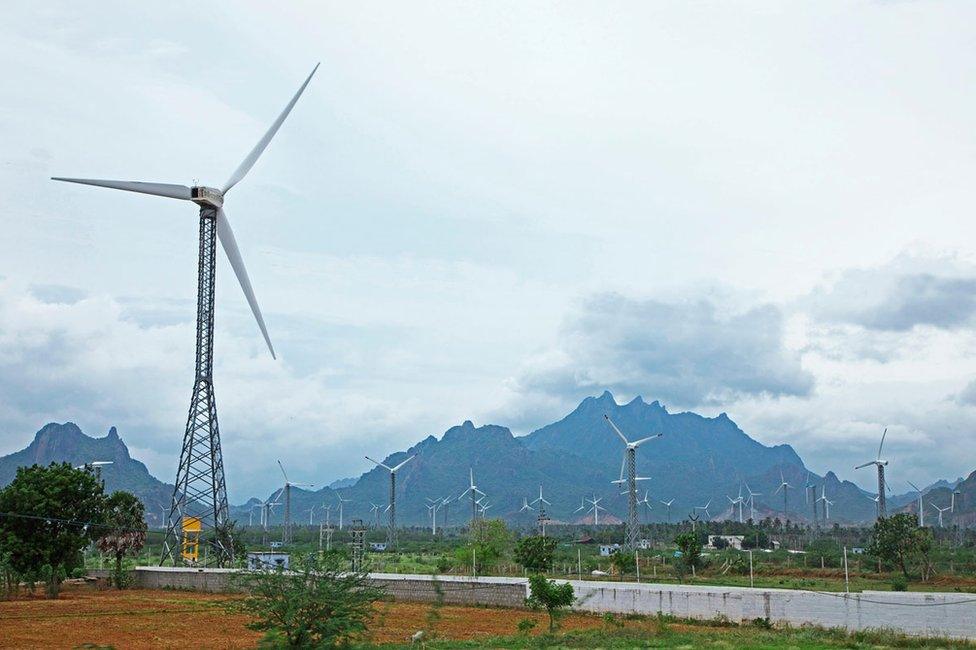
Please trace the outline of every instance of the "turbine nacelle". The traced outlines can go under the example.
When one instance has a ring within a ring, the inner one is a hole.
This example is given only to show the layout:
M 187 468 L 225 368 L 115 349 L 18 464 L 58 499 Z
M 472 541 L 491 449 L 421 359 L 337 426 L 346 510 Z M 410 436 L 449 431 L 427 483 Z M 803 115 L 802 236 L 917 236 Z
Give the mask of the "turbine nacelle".
M 203 186 L 190 187 L 190 200 L 202 206 L 210 207 L 218 209 L 223 206 L 223 193 L 219 190 L 214 188 Z

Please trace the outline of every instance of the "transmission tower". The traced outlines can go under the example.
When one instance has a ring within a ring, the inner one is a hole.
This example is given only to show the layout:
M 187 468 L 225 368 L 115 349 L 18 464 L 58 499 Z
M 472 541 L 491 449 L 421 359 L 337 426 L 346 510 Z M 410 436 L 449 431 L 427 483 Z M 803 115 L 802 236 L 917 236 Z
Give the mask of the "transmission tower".
M 361 520 L 358 519 L 353 521 L 351 533 L 352 537 L 352 569 L 357 572 L 362 571 L 364 566 L 366 542 L 365 541 L 366 529 Z
M 214 531 L 213 552 L 207 561 L 221 567 L 233 560 L 232 541 L 227 530 L 228 504 L 212 376 L 217 223 L 217 208 L 203 204 L 200 210 L 200 220 L 196 338 L 195 378 L 178 470 L 167 521 L 167 529 L 160 565 L 168 557 L 175 564 L 195 561 L 184 549 L 183 531 L 184 520 L 197 519 L 200 529 Z

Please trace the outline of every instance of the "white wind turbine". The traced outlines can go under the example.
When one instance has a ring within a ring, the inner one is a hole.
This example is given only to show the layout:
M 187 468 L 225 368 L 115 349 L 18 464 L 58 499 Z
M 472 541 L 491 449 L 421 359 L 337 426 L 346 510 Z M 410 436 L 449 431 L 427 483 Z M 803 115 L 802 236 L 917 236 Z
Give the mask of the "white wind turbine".
M 452 500 L 449 496 L 442 499 L 441 507 L 442 506 L 444 510 L 444 518 L 442 526 L 442 529 L 446 529 L 448 526 L 449 505 Z
M 427 497 L 427 508 L 432 520 L 432 535 L 436 536 L 437 530 L 437 510 L 444 505 L 443 500 L 439 498 L 432 499 Z
M 706 519 L 710 519 L 710 513 L 708 509 L 711 503 L 711 499 L 710 498 L 704 506 L 697 506 L 693 507 L 693 512 L 696 512 L 700 510 L 704 512 Z
M 343 530 L 344 504 L 351 501 L 351 499 L 347 499 L 337 492 L 335 494 L 338 500 L 339 516 L 339 523 L 338 528 L 340 531 Z
M 774 495 L 781 491 L 783 492 L 784 508 L 783 512 L 784 514 L 784 525 L 786 520 L 788 517 L 788 490 L 794 488 L 785 479 L 782 470 L 780 470 L 781 478 L 781 482 L 774 492 Z
M 280 460 L 276 460 L 285 480 L 284 488 L 285 500 L 284 528 L 283 539 L 285 543 L 291 542 L 291 487 L 314 487 L 314 484 L 307 484 L 291 483 L 288 478 L 286 473 Z
M 646 442 L 664 435 L 660 433 L 630 442 L 606 413 L 604 418 L 613 430 L 620 438 L 625 445 L 625 449 L 620 478 L 612 483 L 626 483 L 628 500 L 628 514 L 626 547 L 633 552 L 637 547 L 639 535 L 637 481 L 649 479 L 645 477 L 636 477 L 636 448 Z M 626 478 L 623 476 L 626 466 Z
M 666 507 L 667 511 L 667 523 L 670 524 L 671 514 L 671 507 L 675 500 L 673 497 L 670 501 L 665 501 L 661 500 L 660 503 Z
M 473 469 L 469 468 L 470 483 L 468 488 L 460 494 L 456 499 L 459 500 L 466 495 L 470 493 L 472 512 L 472 517 L 471 521 L 473 526 L 477 518 L 478 508 L 477 503 L 478 499 L 477 495 L 485 496 L 485 493 L 480 490 L 476 485 L 473 476 Z
M 539 497 L 529 503 L 533 506 L 539 503 L 540 510 L 544 510 L 543 505 L 551 505 L 551 503 L 543 497 L 543 487 L 541 484 L 539 487 Z
M 755 523 L 754 498 L 755 496 L 759 496 L 762 494 L 757 492 L 753 492 L 746 482 L 745 486 L 749 497 L 750 519 Z
M 951 492 L 950 513 L 954 514 L 954 510 L 955 496 L 963 494 L 957 488 L 953 488 Z
M 388 512 L 389 514 L 387 540 L 388 547 L 392 550 L 396 548 L 397 542 L 396 513 L 396 473 L 406 464 L 416 456 L 412 455 L 392 468 L 367 456 L 365 458 L 378 466 L 388 470 L 390 477 L 390 488 Z
M 871 465 L 875 465 L 877 469 L 878 483 L 878 510 L 877 515 L 879 519 L 886 516 L 885 478 L 885 467 L 889 462 L 881 458 L 882 451 L 887 429 L 885 427 L 879 447 L 878 455 L 876 459 L 857 466 L 853 469 L 860 469 Z
M 830 506 L 834 505 L 834 503 L 826 497 L 826 487 L 825 483 L 822 487 L 822 492 L 821 496 L 818 500 L 824 502 L 824 522 L 829 518 L 830 510 Z
M 734 499 L 727 495 L 727 498 L 730 503 L 732 508 L 733 516 L 735 512 L 735 507 L 738 506 L 739 511 L 738 520 L 739 518 L 739 523 L 743 523 L 743 505 L 744 499 L 742 495 L 742 487 L 740 483 L 738 496 Z
M 649 499 L 649 491 L 645 489 L 645 493 L 642 499 L 638 500 L 638 505 L 643 505 L 645 509 L 645 517 L 648 521 L 650 518 L 650 512 L 652 509 L 651 501 Z
M 943 513 L 950 510 L 949 506 L 942 508 L 930 502 L 930 505 L 938 511 L 938 524 L 940 528 L 944 528 L 943 519 Z
M 523 503 L 520 509 L 519 510 L 520 513 L 525 511 L 527 510 L 532 511 L 536 510 L 528 503 L 527 497 L 522 497 Z
M 374 503 L 370 502 L 370 508 L 374 518 L 374 529 L 378 529 L 379 505 Z
M 598 504 L 602 501 L 602 497 L 597 499 L 594 493 L 594 498 L 585 500 L 592 505 L 592 509 L 594 521 L 594 526 L 599 526 L 599 510 L 607 510 Z
M 919 527 L 924 527 L 924 516 L 923 493 L 920 488 L 910 481 L 907 483 L 916 490 L 918 494 Z
M 213 385 L 213 347 L 216 262 L 216 243 L 218 239 L 236 276 L 272 357 L 275 353 L 240 251 L 223 205 L 227 194 L 252 168 L 269 144 L 309 83 L 319 65 L 316 65 L 275 121 L 220 189 L 203 186 L 190 187 L 178 184 L 58 177 L 54 180 L 145 194 L 192 202 L 199 206 L 199 243 L 195 378 L 177 477 L 174 486 L 163 553 L 177 562 L 181 560 L 180 526 L 184 516 L 197 516 L 207 528 L 221 529 L 229 517 L 229 511 Z M 217 536 L 215 547 L 216 564 L 222 565 L 233 558 L 233 544 Z
M 312 505 L 308 510 L 309 514 L 309 526 L 313 526 L 313 516 L 315 509 L 316 505 Z

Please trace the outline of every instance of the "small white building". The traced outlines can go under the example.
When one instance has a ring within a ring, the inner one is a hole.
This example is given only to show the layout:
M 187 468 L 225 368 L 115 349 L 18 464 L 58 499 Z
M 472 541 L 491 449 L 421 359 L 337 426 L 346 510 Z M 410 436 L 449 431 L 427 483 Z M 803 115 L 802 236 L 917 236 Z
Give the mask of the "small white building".
M 712 549 L 716 549 L 720 546 L 737 550 L 742 550 L 742 543 L 744 539 L 744 535 L 710 535 L 706 548 Z M 716 545 L 717 540 L 724 540 L 724 545 L 720 542 Z
M 616 543 L 612 544 L 604 544 L 600 545 L 600 556 L 607 557 L 617 552 L 621 549 L 621 545 Z
M 387 549 L 387 543 L 383 542 L 370 542 L 370 550 L 374 552 L 385 552 Z
M 638 543 L 638 548 L 641 550 L 648 550 L 652 548 L 652 544 L 651 540 L 647 539 L 640 539 Z
M 282 568 L 289 569 L 289 554 L 273 551 L 247 552 L 247 566 L 249 570 L 270 569 Z

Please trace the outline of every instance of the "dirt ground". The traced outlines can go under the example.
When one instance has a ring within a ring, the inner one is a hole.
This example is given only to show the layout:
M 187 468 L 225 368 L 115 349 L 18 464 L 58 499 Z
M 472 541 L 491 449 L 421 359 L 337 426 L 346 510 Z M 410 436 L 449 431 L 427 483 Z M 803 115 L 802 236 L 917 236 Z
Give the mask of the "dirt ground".
M 74 648 L 85 645 L 124 648 L 254 648 L 262 635 L 246 628 L 247 616 L 228 614 L 221 605 L 231 596 L 167 590 L 98 590 L 84 586 L 67 586 L 57 601 L 36 597 L 0 602 L 0 648 Z M 520 610 L 443 606 L 433 627 L 438 638 L 465 639 L 515 633 L 520 620 L 530 618 L 538 622 L 536 630 L 545 629 L 547 621 L 545 614 Z M 372 641 L 379 643 L 407 642 L 413 633 L 426 627 L 431 608 L 428 604 L 404 603 L 384 603 L 377 606 L 376 618 L 370 628 Z M 563 630 L 599 627 L 602 621 L 596 616 L 572 615 L 562 621 Z

